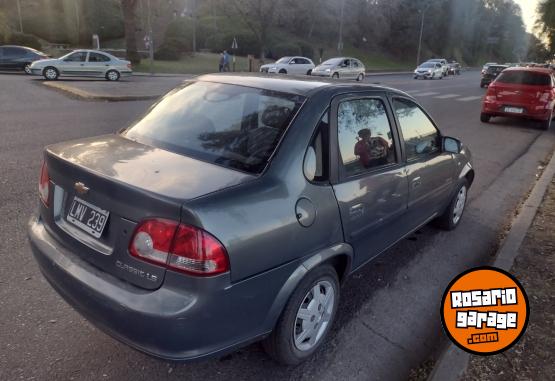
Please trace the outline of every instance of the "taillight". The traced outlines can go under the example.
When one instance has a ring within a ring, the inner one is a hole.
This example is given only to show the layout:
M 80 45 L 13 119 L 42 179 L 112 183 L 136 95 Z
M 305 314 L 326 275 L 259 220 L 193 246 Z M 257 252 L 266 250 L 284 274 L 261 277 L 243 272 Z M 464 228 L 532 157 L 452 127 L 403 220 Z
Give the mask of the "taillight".
M 137 258 L 172 269 L 196 275 L 214 275 L 229 271 L 229 262 L 226 250 L 222 244 L 214 237 L 202 229 L 193 226 L 181 224 L 174 221 L 162 219 L 152 219 L 141 222 L 135 231 L 129 247 L 130 253 Z
M 553 99 L 553 97 L 551 91 L 547 91 L 547 92 L 540 93 L 539 100 L 540 102 L 545 103 L 550 103 Z
M 48 207 L 49 205 L 48 201 L 49 199 L 49 187 L 50 179 L 48 173 L 47 166 L 45 161 L 43 161 L 40 174 L 39 185 L 38 189 L 40 198 L 44 205 Z

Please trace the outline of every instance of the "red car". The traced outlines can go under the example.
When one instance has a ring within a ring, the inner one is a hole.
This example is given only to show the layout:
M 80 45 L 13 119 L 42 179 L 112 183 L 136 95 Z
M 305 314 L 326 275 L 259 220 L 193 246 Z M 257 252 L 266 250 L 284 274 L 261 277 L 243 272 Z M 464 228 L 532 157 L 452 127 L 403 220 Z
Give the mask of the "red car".
M 493 116 L 516 117 L 541 121 L 542 129 L 548 129 L 553 116 L 555 101 L 555 79 L 550 69 L 540 68 L 528 68 L 517 67 L 506 69 L 490 84 L 483 102 L 480 121 L 487 123 Z

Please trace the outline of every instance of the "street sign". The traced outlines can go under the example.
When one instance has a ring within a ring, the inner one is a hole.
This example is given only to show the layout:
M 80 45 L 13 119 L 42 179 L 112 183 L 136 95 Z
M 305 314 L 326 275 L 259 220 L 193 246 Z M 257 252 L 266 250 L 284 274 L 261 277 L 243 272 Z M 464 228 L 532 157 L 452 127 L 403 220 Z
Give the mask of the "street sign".
M 238 45 L 236 37 L 234 37 L 233 40 L 231 48 L 234 49 L 238 49 Z

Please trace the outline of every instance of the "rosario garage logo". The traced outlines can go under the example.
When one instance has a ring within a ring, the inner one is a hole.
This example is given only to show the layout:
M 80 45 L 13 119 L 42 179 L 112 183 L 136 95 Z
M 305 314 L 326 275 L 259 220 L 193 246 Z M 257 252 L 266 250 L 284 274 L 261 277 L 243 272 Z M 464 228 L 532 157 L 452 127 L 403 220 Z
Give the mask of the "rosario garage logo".
M 479 267 L 464 272 L 456 277 L 449 285 L 444 293 L 441 306 L 441 315 L 443 327 L 452 341 L 462 349 L 473 354 L 482 355 L 491 355 L 504 351 L 517 342 L 524 332 L 528 323 L 529 313 L 529 308 L 527 296 L 521 284 L 510 274 L 502 270 L 491 267 Z

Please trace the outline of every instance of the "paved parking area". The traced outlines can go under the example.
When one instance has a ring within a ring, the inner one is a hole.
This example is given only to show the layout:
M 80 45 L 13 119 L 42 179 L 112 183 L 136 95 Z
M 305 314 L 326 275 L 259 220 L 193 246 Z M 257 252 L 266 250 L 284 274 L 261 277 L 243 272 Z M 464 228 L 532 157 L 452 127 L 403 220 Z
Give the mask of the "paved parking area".
M 344 286 L 337 324 L 324 349 L 308 362 L 294 369 L 279 367 L 266 357 L 257 343 L 223 358 L 188 364 L 175 364 L 153 359 L 111 339 L 93 327 L 62 301 L 41 276 L 32 258 L 26 239 L 26 224 L 29 216 L 37 207 L 37 182 L 42 146 L 55 142 L 117 131 L 140 115 L 154 101 L 114 102 L 88 102 L 70 98 L 36 83 L 37 79 L 21 75 L 0 75 L 0 227 L 0 256 L 3 260 L 0 275 L 0 379 L 51 379 L 109 380 L 176 379 L 232 380 L 260 379 L 271 380 L 406 379 L 410 369 L 417 366 L 437 349 L 442 337 L 439 315 L 440 298 L 447 283 L 463 269 L 489 261 L 504 228 L 513 216 L 516 206 L 532 185 L 537 167 L 555 147 L 555 127 L 545 133 L 528 123 L 499 119 L 488 125 L 479 122 L 480 99 L 485 90 L 479 88 L 479 73 L 469 72 L 457 77 L 434 81 L 415 81 L 409 76 L 394 75 L 367 78 L 367 82 L 379 82 L 411 92 L 431 113 L 445 134 L 461 138 L 472 150 L 476 168 L 476 182 L 471 190 L 469 207 L 458 230 L 448 233 L 427 227 L 403 241 L 354 275 Z

